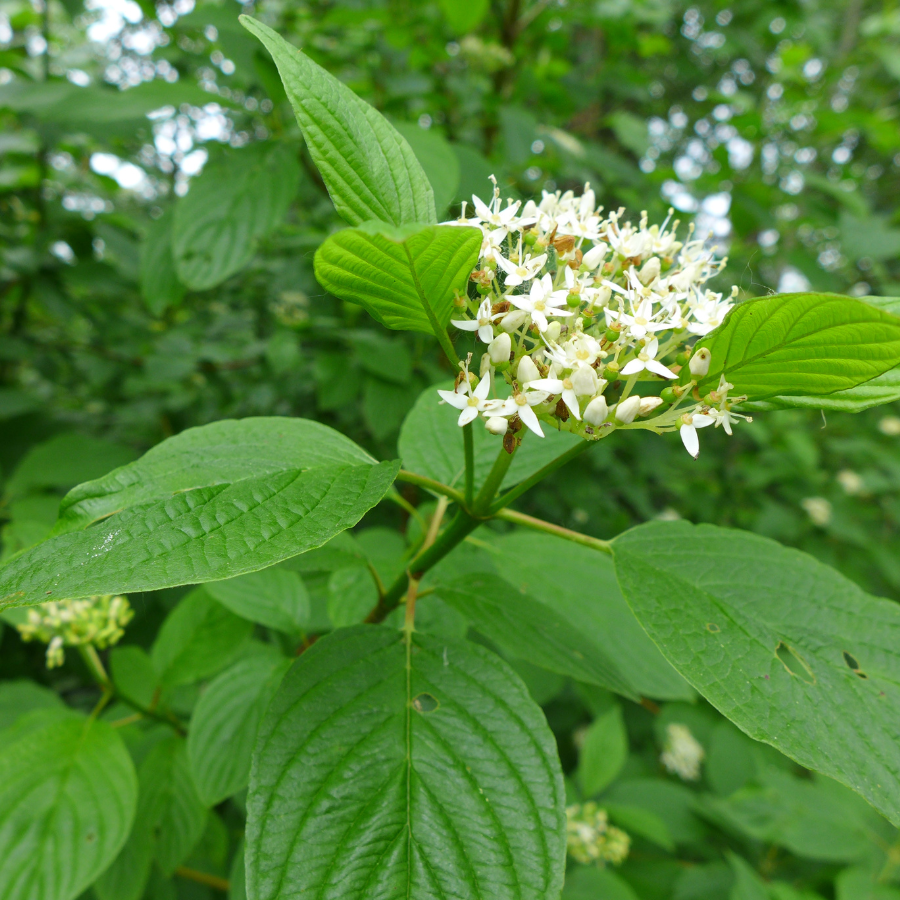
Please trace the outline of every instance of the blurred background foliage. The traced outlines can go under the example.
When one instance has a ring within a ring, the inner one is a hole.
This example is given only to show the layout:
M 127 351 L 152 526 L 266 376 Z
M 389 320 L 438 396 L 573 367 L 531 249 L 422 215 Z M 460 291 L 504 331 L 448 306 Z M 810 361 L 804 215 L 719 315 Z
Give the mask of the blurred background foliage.
M 409 140 L 432 181 L 440 213 L 452 218 L 473 191 L 487 197 L 494 172 L 505 196 L 524 197 L 591 184 L 604 206 L 662 221 L 670 206 L 730 258 L 714 289 L 740 285 L 742 297 L 805 289 L 900 296 L 900 5 L 894 0 L 330 0 L 203 3 L 187 0 L 0 0 L 0 515 L 4 559 L 45 536 L 64 490 L 128 461 L 171 433 L 228 416 L 283 415 L 318 418 L 386 458 L 394 456 L 400 423 L 422 390 L 451 374 L 432 340 L 385 331 L 356 308 L 325 294 L 312 276 L 313 251 L 340 224 L 307 153 L 271 60 L 236 21 L 242 10 L 260 17 L 384 112 Z M 900 857 L 895 831 L 857 799 L 746 739 L 704 704 L 625 705 L 534 672 L 528 674 L 548 713 L 577 788 L 589 721 L 607 722 L 591 759 L 620 760 L 588 783 L 634 842 L 629 860 L 617 871 L 582 866 L 567 888 L 570 898 L 896 899 Z M 882 407 L 853 416 L 791 411 L 761 414 L 732 438 L 706 432 L 699 462 L 686 456 L 677 438 L 621 432 L 535 490 L 520 508 L 603 538 L 655 517 L 681 517 L 753 530 L 815 554 L 876 594 L 900 599 L 900 408 Z M 2 677 L 33 676 L 77 704 L 83 678 L 77 657 L 48 675 L 40 651 L 7 628 L 0 647 Z M 657 758 L 669 723 L 687 723 L 706 751 L 702 780 L 689 786 L 662 770 Z M 240 805 L 230 801 L 189 849 L 209 871 L 229 872 L 240 828 Z M 125 639 L 148 647 L 179 592 L 132 598 L 138 614 Z M 364 542 L 382 562 L 402 552 L 378 526 L 404 524 L 402 509 L 391 507 L 370 516 Z M 211 888 L 154 875 L 148 897 L 201 896 Z M 308 590 L 327 604 L 329 574 L 306 572 Z M 190 712 L 191 690 L 174 702 Z

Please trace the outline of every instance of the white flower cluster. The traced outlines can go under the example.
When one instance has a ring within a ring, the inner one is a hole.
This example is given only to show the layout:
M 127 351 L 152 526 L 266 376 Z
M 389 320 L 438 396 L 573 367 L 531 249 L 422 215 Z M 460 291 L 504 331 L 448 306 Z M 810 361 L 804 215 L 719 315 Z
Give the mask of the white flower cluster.
M 487 346 L 478 379 L 464 363 L 454 391 L 439 391 L 442 399 L 460 411 L 460 427 L 482 417 L 489 432 L 499 435 L 526 427 L 542 438 L 541 421 L 593 441 L 620 427 L 646 428 L 659 432 L 679 430 L 687 450 L 696 457 L 700 449 L 696 429 L 713 424 L 729 433 L 737 416 L 730 408 L 744 398 L 728 398 L 729 385 L 723 378 L 717 390 L 701 398 L 695 383 L 709 371 L 710 353 L 704 349 L 693 355 L 685 341 L 712 331 L 732 307 L 737 288 L 726 298 L 702 286 L 725 265 L 701 240 L 678 241 L 676 235 L 678 221 L 649 226 L 644 213 L 638 226 L 621 221 L 622 209 L 603 218 L 589 184 L 582 195 L 544 192 L 541 202 L 502 201 L 494 178 L 494 196 L 488 204 L 473 196 L 475 216 L 467 216 L 467 203 L 455 224 L 480 227 L 483 237 L 478 269 L 470 274 L 476 297 L 457 297 L 453 326 L 474 333 Z M 667 387 L 654 397 L 633 393 L 636 382 L 672 381 L 686 364 L 694 381 Z M 497 376 L 501 374 L 510 391 L 498 390 Z
M 48 644 L 46 659 L 48 669 L 62 665 L 64 661 L 64 646 L 75 646 L 92 644 L 101 649 L 116 643 L 124 635 L 124 628 L 132 618 L 134 613 L 126 597 L 115 595 L 99 595 L 79 600 L 68 599 L 43 603 L 37 608 L 29 609 L 27 621 L 16 626 L 25 641 L 38 640 Z
M 674 723 L 668 725 L 666 731 L 666 739 L 660 760 L 666 770 L 679 776 L 682 780 L 695 781 L 700 778 L 700 767 L 705 755 L 704 749 L 686 725 Z
M 575 804 L 566 808 L 567 820 L 567 851 L 572 858 L 582 864 L 597 864 L 602 866 L 606 863 L 621 864 L 628 856 L 631 840 L 626 832 L 609 824 L 606 810 L 600 808 L 596 802 L 591 801 L 583 804 Z

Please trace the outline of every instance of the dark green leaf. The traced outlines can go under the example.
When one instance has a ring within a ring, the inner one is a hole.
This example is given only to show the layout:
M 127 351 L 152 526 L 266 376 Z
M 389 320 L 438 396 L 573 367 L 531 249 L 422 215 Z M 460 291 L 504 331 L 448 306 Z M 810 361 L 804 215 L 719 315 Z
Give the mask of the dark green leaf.
M 430 224 L 436 221 L 433 193 L 425 173 L 408 144 L 381 114 L 354 94 L 351 90 L 268 27 L 248 16 L 242 16 L 240 22 L 262 42 L 275 61 L 312 157 L 320 172 L 338 213 L 354 226 L 368 220 L 381 220 L 397 225 L 416 223 Z
M 212 806 L 233 795 L 247 786 L 252 752 L 261 719 L 291 661 L 262 644 L 258 651 L 240 660 L 220 674 L 204 691 L 194 711 L 189 728 L 188 751 L 191 771 L 200 796 L 207 805 Z
M 299 165 L 292 150 L 286 145 L 257 143 L 208 165 L 200 176 L 192 180 L 189 193 L 175 207 L 171 233 L 172 251 L 178 278 L 192 290 L 206 290 L 215 286 L 245 266 L 254 255 L 257 240 L 269 233 L 282 221 L 295 195 L 299 179 Z
M 853 388 L 879 376 L 900 364 L 900 319 L 863 301 L 835 294 L 806 293 L 775 295 L 747 301 L 732 309 L 720 326 L 698 344 L 711 352 L 710 373 L 699 382 L 700 394 L 716 388 L 722 375 L 735 387 L 732 395 L 745 394 L 752 400 L 763 400 L 780 395 L 821 396 Z M 684 367 L 682 378 L 689 378 L 689 369 Z
M 290 634 L 296 634 L 306 627 L 310 614 L 309 598 L 302 580 L 298 574 L 282 568 L 269 568 L 261 571 L 209 584 L 206 589 L 213 598 L 244 619 Z
M 0 731 L 14 724 L 17 719 L 24 714 L 36 709 L 55 708 L 62 708 L 63 704 L 58 695 L 52 690 L 25 679 L 0 682 Z
M 395 123 L 396 129 L 409 143 L 429 180 L 434 192 L 434 201 L 438 219 L 443 218 L 450 204 L 456 196 L 460 181 L 460 165 L 458 159 L 451 146 L 442 136 L 433 130 L 427 130 L 410 123 Z
M 236 615 L 211 598 L 205 588 L 197 588 L 184 597 L 164 621 L 152 649 L 153 666 L 161 682 L 168 687 L 196 682 L 214 675 L 235 658 L 252 634 L 252 623 Z
M 594 721 L 586 732 L 579 754 L 578 777 L 584 795 L 590 797 L 598 794 L 614 780 L 625 764 L 628 754 L 628 740 L 621 709 L 618 705 L 614 705 L 609 710 Z
M 893 723 L 900 714 L 900 700 L 893 685 L 900 679 L 900 609 L 893 603 L 869 596 L 843 576 L 806 555 L 753 534 L 681 522 L 653 522 L 622 534 L 614 543 L 616 571 L 623 590 L 639 620 L 670 661 L 709 701 L 753 738 L 769 743 L 809 768 L 823 772 L 852 787 L 895 823 L 900 822 L 900 771 Z
M 562 900 L 640 900 L 632 888 L 619 876 L 607 869 L 597 867 L 578 866 L 567 873 L 565 885 L 562 895 Z
M 600 644 L 595 643 L 567 619 L 550 607 L 519 591 L 515 587 L 495 574 L 473 575 L 439 588 L 440 597 L 472 622 L 473 626 L 509 654 L 578 680 L 607 687 L 625 695 L 635 697 L 634 693 Z
M 334 295 L 362 306 L 378 321 L 389 328 L 414 331 L 437 335 L 445 330 L 452 316 L 454 293 L 465 294 L 469 274 L 476 264 L 482 240 L 481 231 L 475 228 L 444 225 L 395 227 L 381 222 L 369 222 L 359 227 L 340 231 L 328 238 L 315 255 L 315 275 L 320 284 Z
M 377 604 L 378 598 L 378 591 L 372 575 L 368 568 L 363 566 L 355 566 L 336 570 L 331 573 L 328 583 L 328 598 L 327 607 L 329 617 L 334 627 L 338 628 L 361 623 Z
M 233 484 L 243 479 L 330 464 L 347 465 L 376 462 L 372 457 L 352 441 L 333 429 L 312 420 L 281 417 L 254 417 L 240 420 L 225 420 L 186 430 L 160 443 L 134 462 L 75 488 L 62 501 L 57 532 L 83 528 L 96 521 L 131 506 L 165 498 L 196 488 L 219 484 Z
M 108 724 L 60 711 L 36 727 L 5 743 L 0 752 L 0 884 L 4 900 L 73 900 L 109 865 L 125 842 L 134 819 L 137 799 L 137 781 L 132 763 L 119 735 Z
M 161 316 L 169 307 L 179 305 L 185 293 L 185 287 L 178 281 L 172 247 L 172 214 L 167 213 L 151 224 L 141 246 L 140 257 L 140 281 L 141 293 L 149 311 L 154 315 Z
M 248 893 L 259 900 L 313 895 L 358 900 L 380 897 L 490 897 L 494 900 L 541 900 L 559 895 L 565 852 L 564 793 L 554 739 L 522 683 L 503 662 L 475 645 L 414 634 L 409 648 L 398 631 L 361 625 L 322 638 L 297 661 L 280 688 L 262 725 L 254 758 L 248 802 L 247 855 Z

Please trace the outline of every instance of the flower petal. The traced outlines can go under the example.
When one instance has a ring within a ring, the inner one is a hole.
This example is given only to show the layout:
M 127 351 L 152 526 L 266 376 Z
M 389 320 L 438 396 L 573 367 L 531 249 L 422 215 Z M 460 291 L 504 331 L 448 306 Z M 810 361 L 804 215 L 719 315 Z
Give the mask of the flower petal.
M 656 374 L 666 378 L 673 379 L 677 377 L 677 375 L 657 360 L 651 358 L 645 365 L 646 369 Z
M 529 405 L 518 407 L 518 411 L 520 419 L 529 429 L 540 437 L 544 437 L 539 421 L 536 415 Z
M 621 374 L 626 375 L 635 374 L 649 367 L 649 363 L 646 363 L 639 359 L 633 359 L 622 368 Z
M 691 456 L 696 459 L 699 454 L 699 441 L 696 429 L 693 425 L 689 425 L 683 424 L 680 429 L 680 435 L 684 445 Z

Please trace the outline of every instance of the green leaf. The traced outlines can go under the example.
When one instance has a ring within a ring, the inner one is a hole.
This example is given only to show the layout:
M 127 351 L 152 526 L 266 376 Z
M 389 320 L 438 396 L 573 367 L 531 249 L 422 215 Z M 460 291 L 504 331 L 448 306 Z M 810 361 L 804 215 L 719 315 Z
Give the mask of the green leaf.
M 752 400 L 763 400 L 780 395 L 821 396 L 853 388 L 883 374 L 900 363 L 900 319 L 863 301 L 835 294 L 818 293 L 776 295 L 749 300 L 731 310 L 721 325 L 697 344 L 711 352 L 710 372 L 698 384 L 701 395 L 716 388 L 722 375 L 734 386 L 733 396 L 744 393 Z M 682 370 L 682 380 L 689 378 L 689 368 Z
M 466 0 L 466 2 L 459 2 L 459 0 L 438 0 L 441 10 L 447 20 L 448 25 L 458 34 L 464 34 L 470 31 L 480 23 L 489 9 L 489 0 Z
M 137 782 L 132 762 L 117 732 L 105 723 L 61 711 L 18 738 L 5 742 L 0 752 L 0 891 L 4 900 L 74 900 L 109 865 L 125 842 L 136 812 Z
M 380 323 L 392 329 L 417 331 L 438 336 L 444 333 L 452 315 L 454 292 L 465 294 L 469 275 L 477 261 L 482 239 L 480 229 L 447 225 L 393 227 L 382 222 L 369 222 L 357 228 L 346 229 L 333 234 L 320 246 L 315 256 L 315 275 L 320 284 L 333 295 L 362 306 Z
M 697 794 L 685 786 L 656 778 L 635 778 L 627 781 L 619 781 L 611 787 L 602 801 L 617 806 L 637 807 L 649 811 L 663 822 L 672 840 L 678 845 L 706 842 L 708 838 L 708 831 L 694 813 Z
M 345 220 L 354 225 L 370 220 L 379 220 L 398 225 L 414 223 L 433 224 L 436 220 L 433 192 L 426 176 L 408 143 L 383 116 L 332 75 L 265 25 L 246 15 L 239 18 L 243 26 L 260 40 L 273 57 L 311 155 L 320 172 L 337 211 Z
M 630 886 L 619 876 L 607 869 L 594 866 L 578 866 L 567 873 L 561 900 L 639 900 L 638 896 Z
M 900 822 L 900 773 L 894 724 L 900 712 L 900 698 L 894 686 L 900 678 L 900 609 L 896 604 L 869 596 L 837 572 L 806 555 L 756 535 L 712 526 L 695 526 L 682 522 L 653 522 L 624 533 L 613 542 L 616 570 L 623 592 L 644 627 L 672 664 L 715 706 L 751 737 L 767 742 L 808 768 L 823 772 L 859 792 L 894 823 Z
M 604 800 L 603 805 L 613 823 L 624 829 L 629 833 L 643 838 L 671 852 L 675 851 L 675 846 L 665 822 L 656 814 L 640 807 L 623 804 L 611 803 Z
M 336 629 L 363 622 L 378 602 L 378 591 L 371 572 L 365 566 L 354 566 L 337 570 L 331 573 L 327 585 L 328 595 L 327 607 L 329 618 Z
M 214 675 L 235 658 L 252 634 L 252 624 L 213 600 L 205 588 L 197 588 L 184 597 L 164 621 L 153 645 L 151 656 L 154 669 L 163 684 L 170 687 L 196 682 Z
M 735 876 L 735 881 L 729 896 L 729 900 L 770 900 L 765 884 L 753 868 L 742 858 L 729 851 L 727 855 Z
M 261 571 L 209 584 L 206 589 L 211 596 L 241 618 L 293 635 L 303 631 L 308 624 L 310 613 L 309 597 L 302 579 L 297 573 L 281 568 L 269 568 Z
M 168 212 L 151 224 L 141 245 L 140 254 L 140 282 L 141 294 L 150 312 L 156 316 L 161 316 L 169 307 L 178 305 L 184 297 L 185 288 L 178 280 L 172 246 L 172 214 Z
M 434 130 L 426 130 L 413 123 L 396 123 L 395 128 L 408 142 L 424 170 L 434 191 L 434 201 L 438 219 L 443 217 L 456 195 L 460 184 L 460 166 L 458 158 L 450 144 Z
M 134 505 L 167 498 L 174 494 L 212 485 L 233 484 L 244 479 L 325 465 L 375 464 L 375 460 L 359 446 L 335 430 L 312 420 L 281 417 L 254 417 L 240 420 L 224 420 L 186 430 L 158 444 L 134 462 L 80 485 L 68 493 L 60 505 L 60 519 L 55 532 L 84 528 L 105 517 Z
M 787 395 L 780 395 L 764 401 L 745 404 L 749 410 L 758 409 L 764 411 L 783 408 L 808 408 L 829 410 L 841 412 L 858 412 L 876 406 L 893 402 L 900 399 L 900 367 L 894 367 L 869 381 L 851 388 L 835 392 L 825 397 L 811 397 Z M 900 316 L 900 298 L 886 297 L 862 297 L 861 301 L 896 316 Z
M 204 691 L 192 715 L 187 746 L 192 775 L 201 798 L 210 807 L 246 788 L 248 784 L 252 751 L 261 719 L 290 662 L 276 651 L 261 644 L 260 650 L 240 660 L 220 674 Z
M 119 645 L 110 650 L 109 663 L 110 673 L 118 693 L 145 707 L 151 706 L 156 690 L 160 687 L 159 676 L 149 655 L 143 648 L 133 645 Z
M 55 692 L 34 682 L 25 679 L 0 682 L 0 731 L 12 726 L 20 716 L 36 709 L 63 709 L 63 702 Z
M 591 640 L 575 625 L 550 607 L 521 592 L 500 577 L 490 574 L 477 574 L 439 587 L 440 597 L 472 622 L 474 627 L 496 644 L 506 653 L 575 679 L 609 688 L 627 696 L 636 696 L 601 645 Z
M 491 557 L 497 572 L 522 592 L 535 598 L 566 619 L 588 640 L 599 647 L 635 692 L 651 698 L 693 700 L 696 695 L 688 684 L 669 664 L 641 627 L 619 589 L 611 559 L 598 551 L 552 536 L 518 530 L 493 541 L 493 546 L 500 552 Z M 555 561 L 554 567 L 546 564 L 548 557 Z M 558 572 L 565 572 L 568 577 L 560 578 Z
M 427 476 L 447 485 L 459 487 L 462 482 L 465 466 L 463 446 L 463 430 L 457 425 L 458 413 L 441 402 L 437 392 L 439 388 L 452 390 L 453 382 L 449 381 L 427 388 L 420 396 L 404 421 L 399 435 L 398 448 L 405 468 L 418 474 Z M 505 490 L 533 474 L 580 442 L 581 438 L 568 432 L 559 432 L 547 429 L 543 439 L 529 434 L 516 453 L 502 486 Z M 473 437 L 476 486 L 480 486 L 487 476 L 499 452 L 501 445 L 500 439 L 489 434 L 480 422 L 473 423 Z
M 878 883 L 878 876 L 865 867 L 844 869 L 835 879 L 836 900 L 900 900 L 900 890 L 894 887 Z
M 562 883 L 565 849 L 564 791 L 554 738 L 523 684 L 503 662 L 477 645 L 414 634 L 408 647 L 401 634 L 386 628 L 359 625 L 322 638 L 300 657 L 284 680 L 261 727 L 253 763 L 248 801 L 247 852 L 248 894 L 258 900 L 305 896 L 359 900 L 375 897 L 490 897 L 494 900 L 541 900 L 558 895 Z
M 628 754 L 628 739 L 620 706 L 616 704 L 593 722 L 587 731 L 579 753 L 578 776 L 580 784 L 585 796 L 590 797 L 600 793 L 616 778 L 626 761 Z
M 137 821 L 154 848 L 154 856 L 164 875 L 170 876 L 188 857 L 200 839 L 205 829 L 208 812 L 198 795 L 191 776 L 184 738 L 172 735 L 157 742 L 140 765 L 139 778 L 141 790 Z
M 123 593 L 218 580 L 258 570 L 318 546 L 354 524 L 385 495 L 396 475 L 398 463 L 388 462 L 376 465 L 326 466 L 305 471 L 293 469 L 229 484 L 185 491 L 165 500 L 135 506 L 86 531 L 58 535 L 22 553 L 0 570 L 0 608 L 44 602 L 49 598 L 73 598 L 110 593 Z
M 173 255 L 178 278 L 192 290 L 207 290 L 217 285 L 245 266 L 253 258 L 257 242 L 281 223 L 296 193 L 300 175 L 299 165 L 290 146 L 259 142 L 207 165 L 200 176 L 192 180 L 188 194 L 175 205 L 171 237 Z

